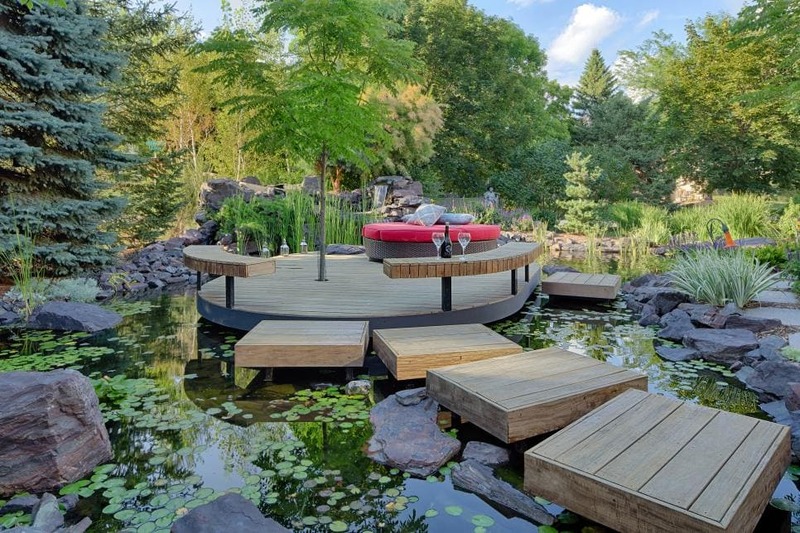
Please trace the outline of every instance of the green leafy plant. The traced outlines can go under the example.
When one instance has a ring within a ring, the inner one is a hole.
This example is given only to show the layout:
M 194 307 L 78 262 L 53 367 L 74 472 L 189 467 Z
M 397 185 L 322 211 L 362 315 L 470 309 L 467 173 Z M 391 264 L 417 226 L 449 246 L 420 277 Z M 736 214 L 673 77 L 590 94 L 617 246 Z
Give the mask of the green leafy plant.
M 785 347 L 781 349 L 781 354 L 787 359 L 796 362 L 800 362 L 800 349 L 793 347 L 789 346 L 785 346 Z
M 565 210 L 564 219 L 558 224 L 563 231 L 586 234 L 591 232 L 597 234 L 602 230 L 599 215 L 602 204 L 595 200 L 591 187 L 601 176 L 600 168 L 590 166 L 591 156 L 584 156 L 578 152 L 574 152 L 565 159 L 570 170 L 564 174 L 567 184 L 565 191 L 567 199 L 557 202 L 560 207 Z
M 773 271 L 770 265 L 764 264 L 740 249 L 728 250 L 705 249 L 692 252 L 676 259 L 671 274 L 675 287 L 699 301 L 720 306 L 732 302 L 742 308 L 760 292 L 768 289 L 774 285 L 779 275 Z
M 785 249 L 780 246 L 765 246 L 761 247 L 747 249 L 747 253 L 751 254 L 762 263 L 778 268 L 783 268 L 787 262 L 787 254 Z
M 17 299 L 22 303 L 22 311 L 24 316 L 29 316 L 35 307 L 41 301 L 35 287 L 41 280 L 42 270 L 37 264 L 35 253 L 36 247 L 34 240 L 27 232 L 23 235 L 16 231 L 16 241 L 10 250 L 0 250 L 0 271 L 6 272 L 10 277 L 14 286 L 9 297 Z

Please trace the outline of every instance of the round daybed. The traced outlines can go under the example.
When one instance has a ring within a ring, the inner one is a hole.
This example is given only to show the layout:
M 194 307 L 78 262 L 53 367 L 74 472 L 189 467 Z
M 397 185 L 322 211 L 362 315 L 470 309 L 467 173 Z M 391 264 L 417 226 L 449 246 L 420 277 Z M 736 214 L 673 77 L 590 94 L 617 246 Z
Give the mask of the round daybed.
M 422 226 L 397 222 L 367 224 L 362 228 L 362 235 L 366 253 L 370 260 L 381 261 L 385 258 L 432 257 L 436 255 L 436 248 L 432 241 L 432 232 L 444 232 L 445 225 Z M 452 252 L 454 256 L 462 254 L 462 250 L 457 238 L 460 231 L 470 232 L 471 240 L 467 247 L 467 254 L 487 251 L 497 247 L 497 240 L 500 235 L 500 226 L 479 224 L 466 224 L 464 225 L 450 225 L 450 232 L 453 245 Z

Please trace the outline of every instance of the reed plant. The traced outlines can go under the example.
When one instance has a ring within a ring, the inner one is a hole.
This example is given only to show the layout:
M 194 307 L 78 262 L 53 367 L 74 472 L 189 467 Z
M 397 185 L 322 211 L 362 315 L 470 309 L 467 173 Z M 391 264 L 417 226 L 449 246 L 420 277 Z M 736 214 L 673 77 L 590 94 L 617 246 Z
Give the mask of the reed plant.
M 720 306 L 732 302 L 741 308 L 754 299 L 759 293 L 772 287 L 778 280 L 778 275 L 769 265 L 763 264 L 754 257 L 739 249 L 725 250 L 704 249 L 691 252 L 676 259 L 672 266 L 671 277 L 676 288 L 688 294 L 698 301 Z
M 770 199 L 766 196 L 747 193 L 717 196 L 712 204 L 682 208 L 672 213 L 668 220 L 673 234 L 688 233 L 694 233 L 704 240 L 708 238 L 707 226 L 709 221 L 716 218 L 723 221 L 730 229 L 732 236 L 736 239 L 762 236 L 767 237 L 774 237 L 777 232 L 775 223 L 771 219 L 772 207 Z
M 641 206 L 641 216 L 639 221 L 639 225 L 631 234 L 633 238 L 651 245 L 659 245 L 666 244 L 669 240 L 671 235 L 670 228 L 668 221 L 668 212 L 662 207 L 647 205 Z
M 625 234 L 634 230 L 641 226 L 641 222 L 645 205 L 637 201 L 626 201 L 624 202 L 618 202 L 608 205 L 606 209 L 605 218 L 615 226 L 621 234 Z
M 35 307 L 42 301 L 37 289 L 43 278 L 43 269 L 37 263 L 35 252 L 36 246 L 33 238 L 28 231 L 21 233 L 17 230 L 15 234 L 15 238 L 10 249 L 0 250 L 0 271 L 9 276 L 13 284 L 13 293 L 22 305 L 21 311 L 24 317 L 29 316 Z

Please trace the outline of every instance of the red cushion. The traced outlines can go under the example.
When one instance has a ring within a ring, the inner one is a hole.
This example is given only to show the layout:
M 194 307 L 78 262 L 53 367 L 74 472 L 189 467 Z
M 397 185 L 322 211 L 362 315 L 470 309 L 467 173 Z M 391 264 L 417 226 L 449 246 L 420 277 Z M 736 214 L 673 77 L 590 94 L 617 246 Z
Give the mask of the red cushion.
M 374 223 L 363 226 L 362 231 L 362 236 L 373 240 L 388 242 L 431 242 L 433 232 L 444 232 L 445 225 L 423 226 L 412 225 L 400 222 L 390 222 L 388 223 Z M 500 235 L 500 226 L 494 225 L 472 224 L 450 226 L 451 237 L 454 242 L 460 231 L 466 231 L 470 233 L 472 241 L 496 240 Z

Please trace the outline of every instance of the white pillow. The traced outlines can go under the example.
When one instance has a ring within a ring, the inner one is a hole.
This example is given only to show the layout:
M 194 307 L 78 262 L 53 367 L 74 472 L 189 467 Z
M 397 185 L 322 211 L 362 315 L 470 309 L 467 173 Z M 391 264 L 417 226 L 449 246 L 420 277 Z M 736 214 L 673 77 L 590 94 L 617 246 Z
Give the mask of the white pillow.
M 415 225 L 428 226 L 433 226 L 446 210 L 445 207 L 434 204 L 421 204 L 406 223 Z
M 437 222 L 437 224 L 443 225 L 447 223 L 454 225 L 464 225 L 472 223 L 474 220 L 474 216 L 470 214 L 464 213 L 444 213 Z

